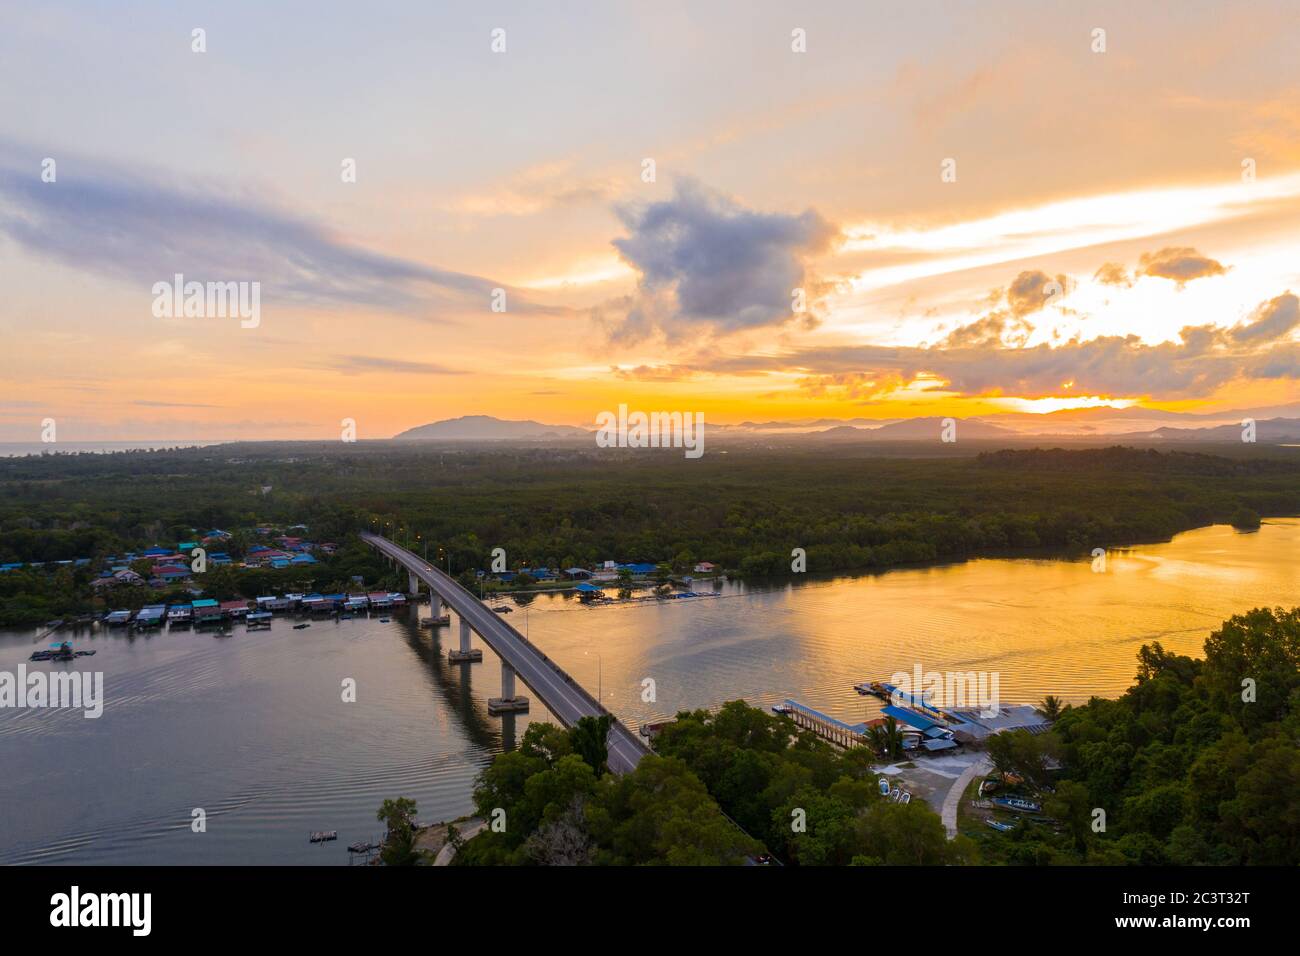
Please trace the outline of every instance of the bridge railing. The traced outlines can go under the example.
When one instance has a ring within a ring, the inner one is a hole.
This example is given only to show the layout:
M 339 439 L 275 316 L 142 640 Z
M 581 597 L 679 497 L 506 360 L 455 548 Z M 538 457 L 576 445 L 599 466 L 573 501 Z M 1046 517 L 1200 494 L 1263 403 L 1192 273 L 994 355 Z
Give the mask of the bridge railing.
M 601 715 L 609 715 L 612 719 L 612 727 L 641 749 L 647 749 L 632 731 L 558 664 L 509 623 L 497 617 L 498 623 L 547 665 L 559 677 L 572 687 Z M 390 544 L 399 551 L 399 559 L 408 569 L 432 574 L 438 580 L 440 590 L 455 590 L 461 599 L 479 604 L 483 603 L 462 585 L 440 569 L 426 564 L 410 551 L 381 536 L 373 536 L 378 540 Z

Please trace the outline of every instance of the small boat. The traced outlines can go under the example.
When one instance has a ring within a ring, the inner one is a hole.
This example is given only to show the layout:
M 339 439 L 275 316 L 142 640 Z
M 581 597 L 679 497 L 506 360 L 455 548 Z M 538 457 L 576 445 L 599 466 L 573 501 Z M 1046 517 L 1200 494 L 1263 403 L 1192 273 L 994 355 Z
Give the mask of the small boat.
M 889 796 L 890 788 L 888 781 L 882 777 L 878 779 L 878 786 L 881 796 Z
M 496 606 L 491 609 L 496 613 L 501 614 L 507 614 L 512 613 L 512 609 L 508 607 L 504 606 Z
M 298 630 L 304 629 L 310 627 L 310 623 L 302 623 L 300 624 L 294 625 L 293 629 Z
M 380 618 L 380 623 L 388 623 L 390 622 L 390 618 L 384 617 L 385 618 Z
M 902 804 L 909 804 L 912 798 L 912 794 L 909 792 L 904 792 L 899 802 Z
M 338 836 L 337 831 L 332 830 L 330 831 L 313 831 L 309 837 L 309 842 L 314 843 L 319 843 L 337 840 Z
M 1000 832 L 1009 832 L 1015 829 L 1015 823 L 1005 823 L 990 819 L 985 821 L 986 824 L 992 828 Z
M 69 642 L 51 644 L 48 650 L 36 651 L 31 654 L 29 660 L 36 661 L 56 660 L 61 661 L 71 660 L 75 655 Z
M 1041 806 L 1037 803 L 1022 798 L 1012 797 L 999 798 L 995 797 L 992 801 L 993 804 L 1000 807 L 1013 810 L 1020 812 L 1037 813 L 1041 812 Z
M 786 715 L 793 712 L 793 708 L 784 703 L 778 703 L 771 706 L 771 710 L 778 715 Z
M 893 788 L 890 792 L 889 799 L 893 802 L 898 802 L 901 798 L 901 790 L 897 788 Z

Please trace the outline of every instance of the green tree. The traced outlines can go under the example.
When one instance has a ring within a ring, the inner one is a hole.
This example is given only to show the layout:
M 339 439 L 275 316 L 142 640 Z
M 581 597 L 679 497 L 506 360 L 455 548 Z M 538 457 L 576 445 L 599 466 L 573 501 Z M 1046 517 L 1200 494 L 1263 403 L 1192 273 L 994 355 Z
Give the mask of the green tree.
M 393 799 L 385 799 L 377 812 L 377 819 L 385 823 L 387 827 L 387 833 L 380 856 L 385 865 L 394 866 L 414 865 L 419 860 L 414 848 L 415 839 L 414 826 L 417 806 L 415 801 L 404 797 Z
M 580 756 L 595 772 L 598 776 L 607 772 L 608 747 L 607 740 L 613 717 L 605 713 L 599 717 L 583 716 L 568 733 L 572 751 Z
M 1064 709 L 1062 701 L 1057 697 L 1053 695 L 1047 695 L 1038 704 L 1037 709 L 1049 723 L 1057 720 Z

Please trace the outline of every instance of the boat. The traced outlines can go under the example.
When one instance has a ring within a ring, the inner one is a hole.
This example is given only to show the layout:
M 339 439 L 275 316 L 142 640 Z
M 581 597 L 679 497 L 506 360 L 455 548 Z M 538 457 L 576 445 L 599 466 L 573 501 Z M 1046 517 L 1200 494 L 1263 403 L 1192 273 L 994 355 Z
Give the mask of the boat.
M 771 705 L 771 710 L 778 715 L 785 715 L 790 714 L 794 709 L 787 704 L 783 703 L 779 703 Z
M 912 794 L 909 792 L 904 792 L 901 797 L 899 801 L 902 804 L 909 804 L 912 798 Z
M 52 643 L 48 650 L 36 651 L 31 654 L 29 659 L 33 661 L 44 661 L 48 660 L 59 661 L 67 661 L 78 657 L 95 655 L 95 650 L 83 651 L 73 651 L 70 641 L 60 643 Z
M 338 836 L 337 831 L 332 830 L 330 831 L 313 831 L 309 837 L 309 842 L 314 843 L 319 843 L 337 840 Z
M 897 788 L 894 788 L 890 791 L 889 798 L 892 802 L 898 802 L 901 797 L 901 790 Z
M 878 786 L 881 796 L 888 796 L 890 792 L 890 787 L 888 781 L 882 777 L 878 779 Z
M 512 612 L 511 608 L 503 606 L 496 606 L 491 609 L 496 613 L 501 614 L 508 614 Z
M 293 629 L 298 630 L 304 629 L 309 627 L 312 625 L 309 623 L 302 623 L 294 625 Z
M 380 618 L 380 623 L 389 623 L 391 619 L 386 617 L 382 618 Z
M 1012 797 L 996 797 L 992 799 L 992 803 L 1000 807 L 1013 810 L 1020 812 L 1039 813 L 1042 809 L 1040 804 L 1022 798 Z
M 990 819 L 985 821 L 985 823 L 992 828 L 1000 832 L 1009 832 L 1015 829 L 1015 823 L 1005 823 Z

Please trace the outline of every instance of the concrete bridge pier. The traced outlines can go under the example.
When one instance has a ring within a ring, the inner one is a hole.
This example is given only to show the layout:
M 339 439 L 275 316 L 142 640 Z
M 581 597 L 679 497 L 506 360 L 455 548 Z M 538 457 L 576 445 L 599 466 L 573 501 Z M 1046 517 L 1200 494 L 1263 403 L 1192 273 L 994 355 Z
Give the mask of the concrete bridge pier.
M 515 670 L 503 659 L 501 663 L 502 695 L 498 698 L 490 698 L 488 702 L 488 711 L 490 715 L 527 712 L 529 708 L 529 701 L 528 697 L 516 694 L 515 685 Z
M 412 598 L 418 598 L 419 594 L 419 588 L 420 580 L 414 572 L 408 572 L 408 596 Z
M 450 663 L 470 663 L 482 661 L 482 650 L 471 648 L 471 629 L 469 623 L 465 618 L 460 617 L 460 636 L 459 649 L 450 651 L 447 656 Z M 436 602 L 436 593 L 434 598 Z

